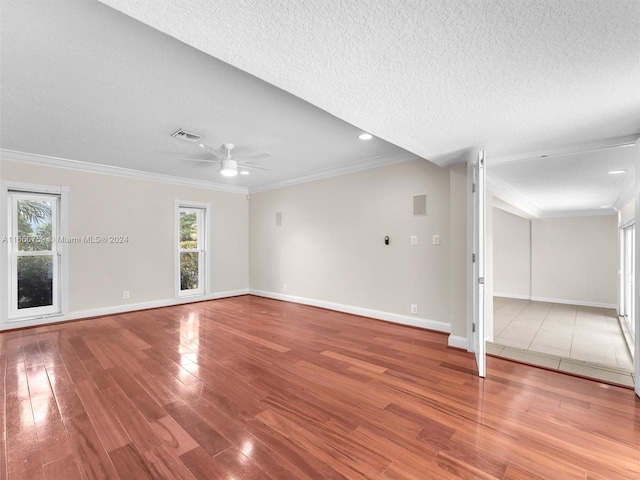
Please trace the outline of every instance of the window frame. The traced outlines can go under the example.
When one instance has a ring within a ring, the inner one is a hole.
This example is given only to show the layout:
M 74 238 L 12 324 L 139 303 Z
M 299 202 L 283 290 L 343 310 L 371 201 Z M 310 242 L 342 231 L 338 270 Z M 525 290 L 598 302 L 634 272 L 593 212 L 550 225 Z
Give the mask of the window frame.
M 68 244 L 64 242 L 53 242 L 52 250 L 44 252 L 53 252 L 53 261 L 57 268 L 53 288 L 53 305 L 21 309 L 17 309 L 17 257 L 22 256 L 36 256 L 45 254 L 33 253 L 16 255 L 14 260 L 14 252 L 18 247 L 7 241 L 0 245 L 0 270 L 7 273 L 0 276 L 0 304 L 4 306 L 0 311 L 0 330 L 10 327 L 10 323 L 21 323 L 26 321 L 66 315 L 69 310 L 69 285 Z M 52 213 L 52 234 L 53 238 L 68 237 L 68 196 L 69 188 L 65 186 L 50 186 L 0 180 L 0 238 L 6 239 L 14 234 L 17 223 L 8 224 L 17 220 L 14 210 L 18 198 L 53 199 L 56 219 Z
M 175 297 L 178 299 L 208 295 L 210 291 L 210 203 L 175 200 L 174 205 L 174 279 Z M 180 249 L 180 215 L 183 211 L 190 213 L 196 213 L 199 224 L 198 229 L 197 248 L 193 249 Z M 181 273 L 180 266 L 181 264 L 180 253 L 195 252 L 199 254 L 198 259 L 198 288 L 187 290 L 181 290 Z

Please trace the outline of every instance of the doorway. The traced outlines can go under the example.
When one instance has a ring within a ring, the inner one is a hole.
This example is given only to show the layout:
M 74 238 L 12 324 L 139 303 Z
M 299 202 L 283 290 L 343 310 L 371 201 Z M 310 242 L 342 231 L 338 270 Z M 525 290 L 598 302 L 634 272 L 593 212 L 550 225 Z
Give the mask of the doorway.
M 527 219 L 512 212 L 496 209 L 493 216 L 493 274 L 494 286 L 493 313 L 494 337 L 487 353 L 633 387 L 633 360 L 622 330 L 626 322 L 619 311 L 626 310 L 629 320 L 633 319 L 633 275 L 619 274 L 621 260 L 626 251 L 625 272 L 633 272 L 634 264 L 633 253 L 634 229 L 619 230 L 617 216 L 591 216 Z M 625 294 L 626 303 L 622 303 L 618 292 Z

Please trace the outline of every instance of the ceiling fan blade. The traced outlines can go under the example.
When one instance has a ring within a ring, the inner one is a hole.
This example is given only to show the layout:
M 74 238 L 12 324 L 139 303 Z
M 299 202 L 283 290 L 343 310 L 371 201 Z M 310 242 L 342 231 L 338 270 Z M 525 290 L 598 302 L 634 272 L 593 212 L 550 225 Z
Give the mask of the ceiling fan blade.
M 241 164 L 248 161 L 260 160 L 272 158 L 272 157 L 273 156 L 268 153 L 257 153 L 259 154 L 248 155 L 250 156 L 235 157 L 234 155 L 234 159 L 240 164 Z
M 228 156 L 218 150 L 207 144 L 199 144 L 200 147 L 208 153 L 220 160 L 224 159 Z
M 257 170 L 265 171 L 269 171 L 270 169 L 265 167 L 242 163 L 238 163 L 238 167 L 242 169 L 243 168 Z
M 183 157 L 177 159 L 179 160 L 194 161 L 198 162 L 209 163 L 220 163 L 221 160 L 213 158 L 209 159 L 197 158 L 190 158 Z

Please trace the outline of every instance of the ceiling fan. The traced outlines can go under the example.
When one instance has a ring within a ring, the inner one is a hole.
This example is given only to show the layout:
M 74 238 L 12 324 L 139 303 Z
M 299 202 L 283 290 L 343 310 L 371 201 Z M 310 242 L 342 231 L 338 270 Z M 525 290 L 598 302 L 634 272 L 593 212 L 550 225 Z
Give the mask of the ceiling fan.
M 265 153 L 257 154 L 246 157 L 238 158 L 233 158 L 231 153 L 235 146 L 233 143 L 224 143 L 219 150 L 207 144 L 198 144 L 211 158 L 186 158 L 186 160 L 214 163 L 220 163 L 220 172 L 223 176 L 232 177 L 241 174 L 248 174 L 250 169 L 267 171 L 270 169 L 263 167 L 254 165 L 247 163 L 254 160 L 270 158 L 271 154 Z

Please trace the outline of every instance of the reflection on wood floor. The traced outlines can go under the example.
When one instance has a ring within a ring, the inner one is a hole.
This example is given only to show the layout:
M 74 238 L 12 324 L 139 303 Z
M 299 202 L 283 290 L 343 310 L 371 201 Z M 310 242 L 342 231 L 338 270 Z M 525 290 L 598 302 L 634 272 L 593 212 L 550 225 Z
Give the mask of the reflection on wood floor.
M 0 479 L 148 479 L 400 479 L 499 478 L 503 479 L 640 478 L 640 401 L 632 391 L 489 357 L 486 380 L 477 378 L 472 354 L 447 347 L 446 335 L 295 304 L 246 296 L 92 319 L 0 334 L 0 378 L 4 379 L 3 400 L 0 404 L 4 427 L 0 452 Z

